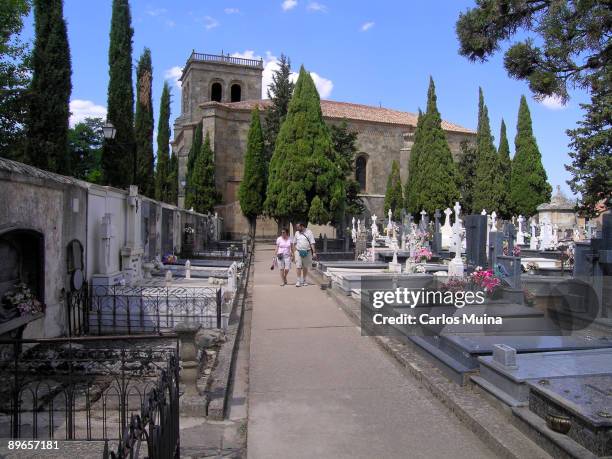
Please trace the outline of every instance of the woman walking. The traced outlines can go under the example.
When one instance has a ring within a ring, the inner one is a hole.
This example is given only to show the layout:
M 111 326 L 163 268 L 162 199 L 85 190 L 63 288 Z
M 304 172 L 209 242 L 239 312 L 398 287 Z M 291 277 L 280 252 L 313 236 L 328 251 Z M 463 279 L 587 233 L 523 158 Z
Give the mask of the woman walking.
M 289 235 L 288 229 L 284 228 L 281 232 L 281 234 L 276 241 L 276 253 L 277 263 L 282 281 L 281 286 L 287 285 L 287 276 L 290 269 L 293 256 L 291 248 L 292 246 L 292 241 Z

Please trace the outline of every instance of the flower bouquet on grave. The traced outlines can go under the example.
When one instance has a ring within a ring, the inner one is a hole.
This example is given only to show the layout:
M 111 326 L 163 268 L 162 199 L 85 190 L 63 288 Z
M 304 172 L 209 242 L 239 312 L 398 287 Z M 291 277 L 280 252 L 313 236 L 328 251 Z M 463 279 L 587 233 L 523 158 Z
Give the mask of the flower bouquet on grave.
M 167 254 L 162 257 L 162 263 L 168 264 L 172 264 L 176 263 L 178 259 L 176 255 L 172 254 Z
M 18 283 L 11 292 L 6 294 L 3 299 L 3 303 L 8 305 L 18 311 L 20 316 L 26 316 L 36 314 L 44 311 L 44 306 L 34 295 L 25 283 Z
M 470 279 L 471 282 L 474 287 L 479 290 L 483 290 L 488 296 L 492 296 L 501 284 L 501 277 L 492 270 L 485 270 L 481 267 L 477 267 L 475 271 L 471 274 Z
M 537 263 L 533 261 L 531 261 L 527 263 L 526 267 L 526 271 L 530 274 L 534 274 L 537 270 L 539 267 Z
M 427 261 L 431 260 L 432 256 L 432 252 L 426 247 L 421 246 L 416 252 L 414 256 L 414 259 L 419 263 L 424 263 Z
M 520 257 L 521 253 L 521 249 L 520 246 L 516 245 L 513 248 L 512 252 L 512 256 L 516 257 Z M 508 257 L 509 253 L 509 248 L 508 241 L 504 241 L 503 244 L 503 255 Z

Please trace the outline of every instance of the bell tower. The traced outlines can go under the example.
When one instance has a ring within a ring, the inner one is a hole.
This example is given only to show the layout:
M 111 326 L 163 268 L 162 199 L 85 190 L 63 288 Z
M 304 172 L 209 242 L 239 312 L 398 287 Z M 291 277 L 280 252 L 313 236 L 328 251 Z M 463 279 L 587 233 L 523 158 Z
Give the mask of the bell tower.
M 181 78 L 181 117 L 184 122 L 196 122 L 201 119 L 202 112 L 199 105 L 203 103 L 212 101 L 226 103 L 247 100 L 260 100 L 262 96 L 262 82 L 263 60 L 247 59 L 225 55 L 217 55 L 197 53 L 193 51 L 186 63 Z

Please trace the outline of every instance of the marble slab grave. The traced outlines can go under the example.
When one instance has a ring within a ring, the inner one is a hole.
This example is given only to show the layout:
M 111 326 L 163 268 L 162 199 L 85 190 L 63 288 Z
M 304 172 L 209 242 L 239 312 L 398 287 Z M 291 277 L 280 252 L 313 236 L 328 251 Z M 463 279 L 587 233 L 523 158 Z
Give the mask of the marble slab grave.
M 612 456 L 612 374 L 592 376 L 581 376 L 545 379 L 528 383 L 531 390 L 529 397 L 529 409 L 538 416 L 546 420 L 550 428 L 552 421 L 561 419 L 570 425 L 566 435 L 598 456 Z
M 340 261 L 321 261 L 317 264 L 320 271 L 325 272 L 329 268 L 345 268 L 352 269 L 350 268 L 359 269 L 384 269 L 388 268 L 388 263 L 382 262 L 369 262 L 349 260 L 344 260 Z
M 480 377 L 472 379 L 478 384 L 512 406 L 527 405 L 529 397 L 529 387 L 526 382 L 559 377 L 612 374 L 612 340 L 606 340 L 610 348 L 549 352 L 527 353 L 516 355 L 516 367 L 507 367 L 497 362 L 492 355 L 479 357 L 480 369 Z

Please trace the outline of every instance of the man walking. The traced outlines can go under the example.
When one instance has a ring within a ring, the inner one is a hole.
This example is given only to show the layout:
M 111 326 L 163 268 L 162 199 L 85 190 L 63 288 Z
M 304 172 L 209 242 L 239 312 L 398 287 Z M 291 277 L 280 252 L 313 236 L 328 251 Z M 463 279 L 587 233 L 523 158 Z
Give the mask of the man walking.
M 311 266 L 313 258 L 316 258 L 315 241 L 314 236 L 311 230 L 307 228 L 305 223 L 299 222 L 296 227 L 297 231 L 295 232 L 293 241 L 294 245 L 295 258 L 297 275 L 296 287 L 307 286 L 306 280 L 309 266 Z

